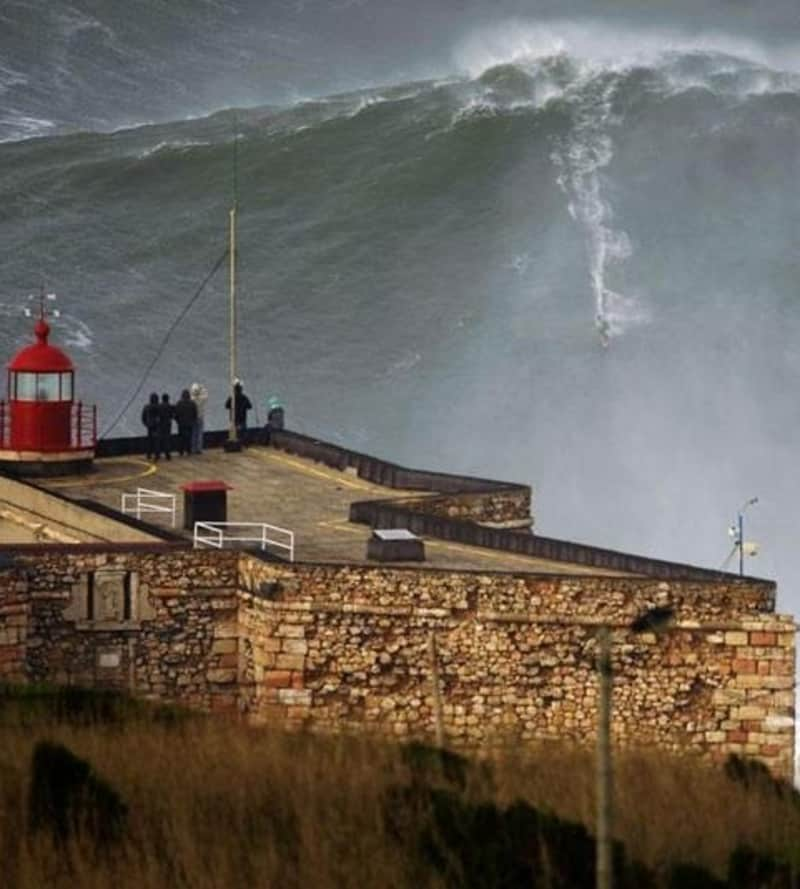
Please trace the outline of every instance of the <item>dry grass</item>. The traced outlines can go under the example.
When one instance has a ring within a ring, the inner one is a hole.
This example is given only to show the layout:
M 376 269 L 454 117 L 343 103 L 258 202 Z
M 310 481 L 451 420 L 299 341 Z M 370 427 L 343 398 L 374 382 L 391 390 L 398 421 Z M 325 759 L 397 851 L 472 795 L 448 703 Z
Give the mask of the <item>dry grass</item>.
M 322 738 L 251 729 L 204 719 L 190 719 L 171 726 L 138 720 L 126 724 L 83 727 L 37 721 L 34 725 L 0 725 L 0 850 L 5 884 L 19 889 L 185 887 L 211 889 L 246 887 L 312 887 L 316 889 L 437 887 L 434 873 L 421 885 L 413 838 L 394 835 L 385 818 L 388 791 L 411 780 L 410 768 L 397 746 L 355 738 Z M 630 854 L 658 871 L 675 860 L 697 863 L 723 876 L 730 853 L 739 842 L 789 857 L 800 843 L 800 810 L 790 800 L 742 788 L 717 771 L 659 755 L 629 755 L 617 762 L 617 834 Z M 112 854 L 101 857 L 77 843 L 68 857 L 26 833 L 27 792 L 33 748 L 42 739 L 59 742 L 84 759 L 121 794 L 130 809 L 126 839 Z M 591 826 L 593 819 L 593 762 L 584 752 L 548 748 L 527 756 L 502 755 L 492 762 L 491 775 L 477 770 L 464 792 L 471 800 L 493 800 L 503 806 L 521 798 L 541 809 Z
M 702 867 L 724 879 L 730 855 L 737 846 L 745 846 L 794 862 L 800 872 L 800 806 L 788 797 L 779 798 L 770 787 L 762 786 L 749 789 L 729 779 L 722 768 L 709 766 L 696 760 L 673 757 L 654 751 L 639 751 L 617 755 L 614 767 L 614 836 L 625 844 L 628 855 L 660 873 L 668 864 L 681 861 Z M 505 756 L 495 763 L 495 780 L 498 799 L 504 803 L 521 797 L 542 810 L 552 812 L 563 819 L 582 822 L 592 830 L 594 821 L 594 756 L 586 751 L 548 747 L 526 756 Z

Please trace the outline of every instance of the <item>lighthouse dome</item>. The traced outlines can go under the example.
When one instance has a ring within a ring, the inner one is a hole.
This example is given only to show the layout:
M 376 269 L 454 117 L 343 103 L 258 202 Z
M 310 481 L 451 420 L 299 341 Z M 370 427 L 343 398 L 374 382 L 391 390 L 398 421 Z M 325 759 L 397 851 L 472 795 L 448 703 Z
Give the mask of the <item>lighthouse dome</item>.
M 71 371 L 75 368 L 69 357 L 60 349 L 47 343 L 50 328 L 45 319 L 40 318 L 35 325 L 34 332 L 38 341 L 21 349 L 8 364 L 8 370 L 18 372 L 52 372 Z

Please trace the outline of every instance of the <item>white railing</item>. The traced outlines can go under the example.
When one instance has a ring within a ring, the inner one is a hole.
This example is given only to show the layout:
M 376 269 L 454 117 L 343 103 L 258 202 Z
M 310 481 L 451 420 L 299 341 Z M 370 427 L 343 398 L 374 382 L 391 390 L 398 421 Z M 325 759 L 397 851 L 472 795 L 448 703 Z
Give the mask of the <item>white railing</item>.
M 286 529 L 264 523 L 250 522 L 195 522 L 194 527 L 194 543 L 195 549 L 203 543 L 221 550 L 226 542 L 242 542 L 259 543 L 262 550 L 266 550 L 268 544 L 288 551 L 290 561 L 294 562 L 294 533 Z M 240 529 L 244 533 L 236 533 Z
M 121 511 L 125 514 L 134 514 L 138 520 L 143 513 L 161 513 L 170 515 L 172 528 L 176 523 L 176 495 L 143 488 L 137 488 L 136 493 L 123 493 L 121 499 Z

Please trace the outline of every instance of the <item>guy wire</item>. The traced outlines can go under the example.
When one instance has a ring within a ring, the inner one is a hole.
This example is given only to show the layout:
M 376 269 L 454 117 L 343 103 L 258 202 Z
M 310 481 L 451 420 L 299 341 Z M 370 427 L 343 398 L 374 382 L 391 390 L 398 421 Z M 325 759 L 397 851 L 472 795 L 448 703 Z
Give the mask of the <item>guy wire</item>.
M 226 249 L 209 272 L 191 298 L 167 330 L 154 356 L 145 370 L 136 388 L 110 425 L 104 431 L 100 437 L 101 440 L 106 438 L 125 414 L 133 402 L 138 396 L 153 368 L 163 353 L 165 347 L 172 334 L 200 296 L 207 285 L 228 257 L 228 250 Z

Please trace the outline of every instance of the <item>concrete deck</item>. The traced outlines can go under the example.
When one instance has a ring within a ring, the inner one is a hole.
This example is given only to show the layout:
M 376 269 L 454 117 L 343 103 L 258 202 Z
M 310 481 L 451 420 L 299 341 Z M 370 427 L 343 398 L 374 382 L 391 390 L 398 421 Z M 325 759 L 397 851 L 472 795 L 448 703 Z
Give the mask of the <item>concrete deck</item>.
M 366 562 L 367 541 L 372 529 L 348 522 L 349 505 L 356 500 L 397 498 L 411 493 L 376 485 L 344 472 L 272 448 L 252 446 L 239 453 L 226 453 L 220 449 L 208 449 L 201 455 L 149 462 L 138 456 L 98 459 L 89 475 L 41 480 L 39 484 L 71 499 L 88 499 L 119 510 L 122 494 L 141 487 L 178 495 L 176 531 L 191 539 L 191 531 L 183 529 L 183 495 L 179 486 L 193 481 L 222 480 L 233 487 L 228 493 L 228 521 L 264 522 L 294 531 L 296 560 L 332 562 Z M 561 574 L 619 574 L 614 572 L 426 538 L 426 566 L 436 568 L 515 571 Z M 166 515 L 146 514 L 141 518 L 150 524 L 170 529 Z

